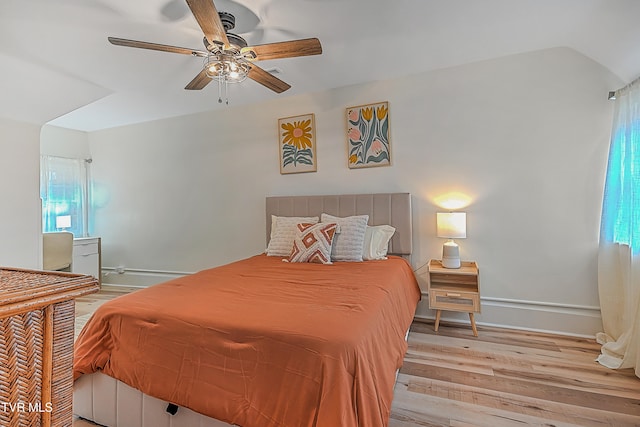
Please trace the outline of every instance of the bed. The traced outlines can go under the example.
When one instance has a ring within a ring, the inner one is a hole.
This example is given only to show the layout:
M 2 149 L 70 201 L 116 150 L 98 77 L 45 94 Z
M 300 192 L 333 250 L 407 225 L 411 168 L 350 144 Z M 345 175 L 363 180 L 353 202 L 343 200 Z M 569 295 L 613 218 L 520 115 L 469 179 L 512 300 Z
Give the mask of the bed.
M 325 213 L 341 218 L 368 214 L 368 225 L 392 225 L 396 230 L 389 244 L 389 257 L 379 260 L 325 264 L 282 262 L 286 257 L 259 255 L 156 285 L 104 304 L 89 321 L 77 340 L 74 365 L 74 414 L 107 426 L 164 427 L 218 426 L 239 425 L 245 427 L 289 426 L 346 427 L 385 427 L 388 422 L 396 373 L 406 350 L 406 333 L 421 295 L 409 263 L 401 257 L 411 254 L 411 197 L 406 192 L 362 195 L 271 197 L 266 199 L 267 241 L 271 240 L 272 215 L 283 217 L 310 217 Z

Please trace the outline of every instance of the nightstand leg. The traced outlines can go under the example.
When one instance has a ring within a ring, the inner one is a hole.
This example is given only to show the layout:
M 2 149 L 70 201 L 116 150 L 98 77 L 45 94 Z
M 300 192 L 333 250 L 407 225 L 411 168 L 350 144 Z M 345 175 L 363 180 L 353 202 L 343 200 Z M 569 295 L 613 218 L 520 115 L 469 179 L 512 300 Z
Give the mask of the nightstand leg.
M 438 331 L 441 314 L 441 310 L 437 310 L 436 312 L 436 316 L 434 330 L 436 332 Z
M 478 335 L 478 334 L 475 322 L 474 313 L 469 313 L 469 316 L 473 333 L 473 334 L 476 338 Z

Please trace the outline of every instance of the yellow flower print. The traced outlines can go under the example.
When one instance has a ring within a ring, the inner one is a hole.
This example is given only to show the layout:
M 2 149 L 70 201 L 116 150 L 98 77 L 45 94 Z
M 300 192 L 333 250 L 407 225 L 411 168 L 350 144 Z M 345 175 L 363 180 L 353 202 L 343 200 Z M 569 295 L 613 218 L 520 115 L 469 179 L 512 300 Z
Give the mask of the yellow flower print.
M 282 143 L 296 146 L 300 150 L 312 147 L 311 120 L 294 121 L 293 123 L 285 123 L 280 126 L 285 131 L 281 134 L 284 138 Z
M 383 105 L 376 109 L 376 114 L 379 121 L 382 121 L 386 116 L 388 112 L 388 108 L 387 108 Z
M 372 119 L 373 115 L 373 107 L 362 108 L 362 114 L 363 118 L 367 121 L 369 121 Z
M 351 164 L 355 164 L 357 161 L 357 156 L 354 154 L 349 157 L 349 163 Z

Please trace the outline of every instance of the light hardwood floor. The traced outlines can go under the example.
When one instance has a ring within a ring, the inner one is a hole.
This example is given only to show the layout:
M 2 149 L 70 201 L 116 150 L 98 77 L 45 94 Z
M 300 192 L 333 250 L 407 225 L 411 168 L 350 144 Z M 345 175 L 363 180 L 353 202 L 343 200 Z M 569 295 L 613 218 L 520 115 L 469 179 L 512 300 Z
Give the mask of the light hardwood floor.
M 631 370 L 608 370 L 594 361 L 599 353 L 599 346 L 594 340 L 479 326 L 477 339 L 468 326 L 442 323 L 438 333 L 433 332 L 433 323 L 413 322 L 409 336 L 409 348 L 397 381 L 389 427 L 448 426 L 452 427 L 571 426 L 640 426 L 640 381 Z M 102 292 L 77 299 L 78 324 L 101 303 L 133 288 L 103 287 Z M 76 420 L 73 427 L 86 427 L 95 425 L 82 420 Z

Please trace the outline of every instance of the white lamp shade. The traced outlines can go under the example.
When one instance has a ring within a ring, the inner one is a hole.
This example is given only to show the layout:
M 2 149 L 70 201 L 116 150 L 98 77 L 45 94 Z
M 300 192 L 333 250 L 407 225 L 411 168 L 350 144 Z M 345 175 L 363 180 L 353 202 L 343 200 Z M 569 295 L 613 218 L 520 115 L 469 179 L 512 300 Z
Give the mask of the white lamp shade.
M 443 213 L 437 212 L 437 237 L 454 239 L 455 238 L 466 238 L 466 212 L 453 212 Z
M 56 216 L 56 228 L 60 229 L 65 228 L 70 228 L 71 226 L 71 216 L 69 215 L 62 215 L 60 216 Z

